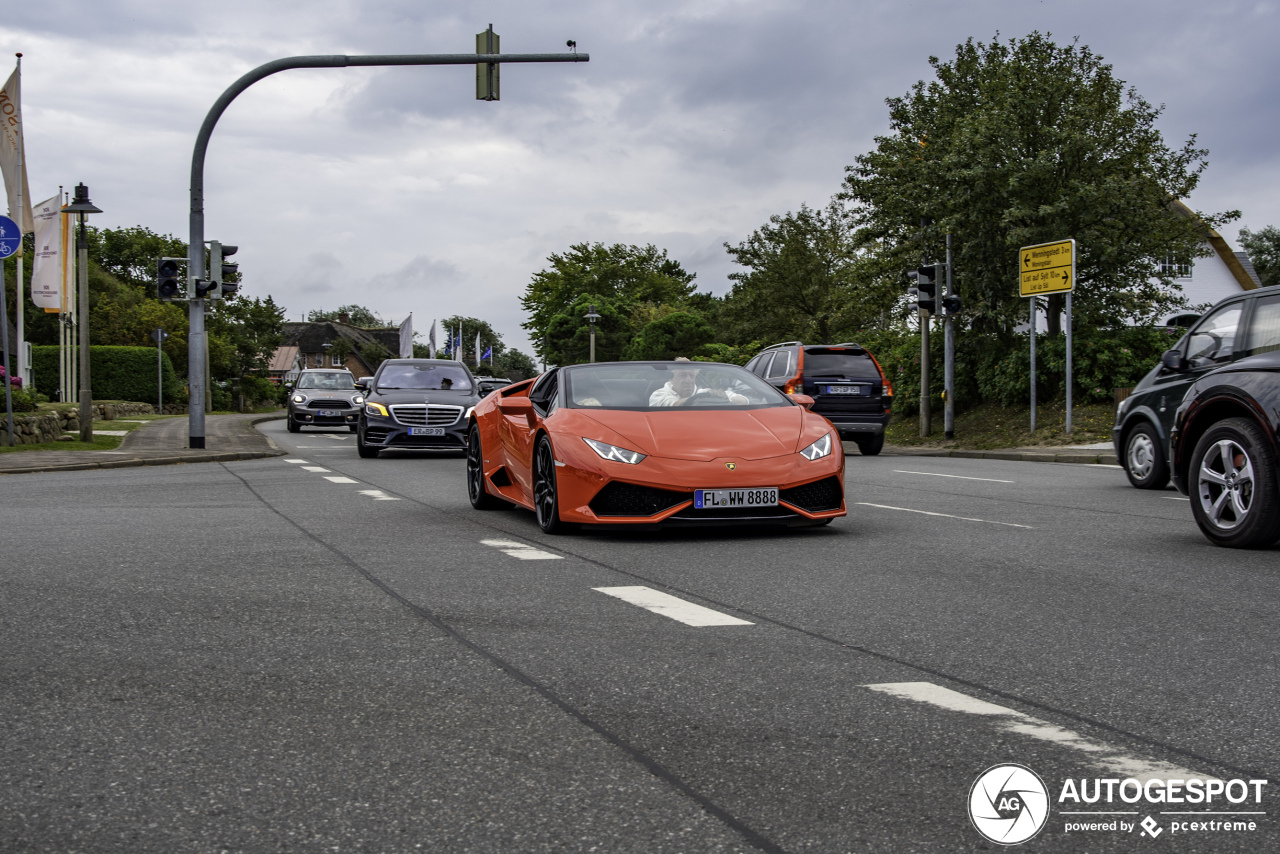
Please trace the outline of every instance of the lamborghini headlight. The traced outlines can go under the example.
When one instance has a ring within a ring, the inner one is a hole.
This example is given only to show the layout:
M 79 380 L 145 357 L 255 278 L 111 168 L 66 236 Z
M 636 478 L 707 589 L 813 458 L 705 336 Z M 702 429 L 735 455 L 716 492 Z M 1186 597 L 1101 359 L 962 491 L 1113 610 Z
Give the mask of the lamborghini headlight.
M 804 449 L 799 453 L 808 460 L 813 461 L 827 456 L 831 453 L 833 444 L 831 432 L 823 436 L 823 437 Z
M 583 437 L 585 441 L 602 459 L 630 464 L 637 464 L 645 459 L 646 455 L 633 451 L 595 440 Z

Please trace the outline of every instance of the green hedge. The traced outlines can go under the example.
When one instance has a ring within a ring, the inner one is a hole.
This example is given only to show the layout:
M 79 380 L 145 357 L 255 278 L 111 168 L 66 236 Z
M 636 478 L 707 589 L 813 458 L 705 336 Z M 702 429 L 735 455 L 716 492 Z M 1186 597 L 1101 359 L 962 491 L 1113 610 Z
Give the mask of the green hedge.
M 90 381 L 92 398 L 99 400 L 118 400 L 149 403 L 155 403 L 157 395 L 157 360 L 155 347 L 90 346 Z M 33 375 L 35 387 L 51 397 L 51 393 L 59 387 L 59 350 L 57 346 L 46 345 L 32 347 Z M 186 391 L 178 378 L 168 355 L 161 353 L 164 399 L 165 403 L 186 403 Z
M 1119 329 L 1078 331 L 1073 337 L 1073 400 L 1079 404 L 1111 402 L 1114 388 L 1134 386 L 1159 360 L 1162 352 L 1175 344 L 1178 338 L 1157 327 L 1127 327 Z M 981 403 L 997 403 L 1007 406 L 1027 406 L 1030 398 L 1029 336 L 1025 333 L 1004 338 L 956 330 L 955 394 L 957 408 L 962 410 Z M 910 415 L 919 410 L 920 380 L 920 341 L 918 332 L 870 330 L 853 337 L 873 353 L 895 386 L 895 411 Z M 1043 402 L 1065 395 L 1065 337 L 1040 334 L 1037 338 L 1037 398 Z M 930 338 L 930 392 L 936 403 L 940 404 L 944 386 L 943 363 L 944 335 L 936 325 Z

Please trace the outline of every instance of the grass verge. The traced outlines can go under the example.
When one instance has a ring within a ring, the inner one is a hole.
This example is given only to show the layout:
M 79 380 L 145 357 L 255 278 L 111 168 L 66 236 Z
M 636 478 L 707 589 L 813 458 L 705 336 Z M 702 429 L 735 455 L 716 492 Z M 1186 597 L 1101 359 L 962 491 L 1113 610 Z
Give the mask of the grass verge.
M 1009 448 L 1054 447 L 1110 442 L 1115 410 L 1110 404 L 1093 404 L 1073 407 L 1073 431 L 1069 436 L 1065 431 L 1065 402 L 1059 399 L 1037 406 L 1037 431 L 1030 432 L 1030 407 L 1006 407 L 995 404 L 984 404 L 957 414 L 955 418 L 955 440 L 945 440 L 943 412 L 940 407 L 932 414 L 931 437 L 919 437 L 919 415 L 904 417 L 895 415 L 886 432 L 886 444 L 909 447 L 984 450 Z

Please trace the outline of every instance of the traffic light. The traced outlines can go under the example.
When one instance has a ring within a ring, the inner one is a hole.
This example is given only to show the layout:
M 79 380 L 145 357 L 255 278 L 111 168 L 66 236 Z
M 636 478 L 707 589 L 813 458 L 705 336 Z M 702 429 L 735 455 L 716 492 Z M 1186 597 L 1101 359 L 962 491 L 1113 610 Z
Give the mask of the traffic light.
M 932 312 L 936 310 L 936 289 L 935 266 L 922 266 L 916 270 L 908 272 L 907 276 L 914 282 L 913 286 L 908 288 L 908 294 L 916 303 L 918 308 Z
M 953 294 L 942 299 L 942 307 L 944 315 L 958 315 L 962 310 L 962 301 L 960 296 Z
M 238 251 L 238 246 L 222 244 L 217 241 L 211 241 L 209 264 L 211 284 L 209 298 L 214 300 L 223 299 L 234 294 L 238 288 L 238 264 L 223 260 Z
M 477 79 L 476 96 L 477 100 L 493 101 L 500 100 L 500 65 L 496 63 L 477 63 Z M 495 55 L 500 53 L 500 40 L 490 24 L 487 30 L 476 35 L 476 53 L 482 55 Z
M 179 260 L 171 258 L 163 258 L 158 262 L 157 271 L 157 298 L 164 303 L 183 299 Z

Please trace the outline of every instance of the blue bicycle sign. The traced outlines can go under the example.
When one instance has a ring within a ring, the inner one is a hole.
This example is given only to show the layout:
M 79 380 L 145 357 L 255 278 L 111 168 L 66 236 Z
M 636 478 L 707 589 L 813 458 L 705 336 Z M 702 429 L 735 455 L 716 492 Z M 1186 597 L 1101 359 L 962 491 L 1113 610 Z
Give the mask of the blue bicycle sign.
M 8 217 L 0 216 L 0 259 L 6 258 L 17 253 L 21 245 L 22 235 L 16 223 Z

